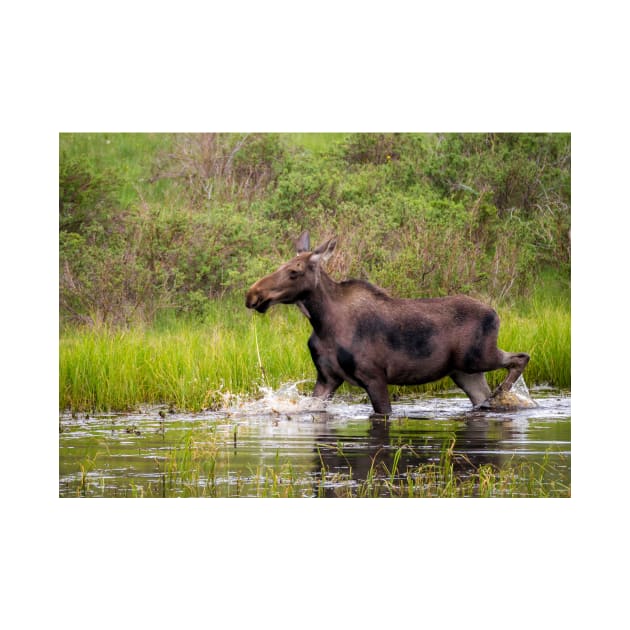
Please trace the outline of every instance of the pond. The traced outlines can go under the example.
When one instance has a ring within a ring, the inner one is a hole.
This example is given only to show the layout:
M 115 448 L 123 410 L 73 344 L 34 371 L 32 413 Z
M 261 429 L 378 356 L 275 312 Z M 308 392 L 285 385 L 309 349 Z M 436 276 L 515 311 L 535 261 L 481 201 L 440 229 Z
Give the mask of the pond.
M 135 413 L 60 414 L 59 493 L 61 497 L 347 497 L 570 496 L 570 392 L 541 387 L 531 391 L 537 407 L 512 411 L 472 411 L 468 398 L 454 392 L 394 401 L 394 413 L 387 419 L 373 417 L 368 401 L 349 395 L 327 403 L 300 395 L 294 382 L 275 391 L 263 388 L 260 400 L 226 399 L 225 408 L 201 413 L 179 413 L 167 407 L 147 408 Z

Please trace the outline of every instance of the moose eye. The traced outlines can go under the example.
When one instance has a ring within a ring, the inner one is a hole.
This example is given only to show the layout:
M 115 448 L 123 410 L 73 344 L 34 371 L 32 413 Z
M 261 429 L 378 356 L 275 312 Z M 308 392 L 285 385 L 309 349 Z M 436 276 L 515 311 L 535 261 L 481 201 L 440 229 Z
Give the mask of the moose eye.
M 294 270 L 290 270 L 289 272 L 289 276 L 291 280 L 294 280 L 298 278 L 299 274 L 298 272 Z

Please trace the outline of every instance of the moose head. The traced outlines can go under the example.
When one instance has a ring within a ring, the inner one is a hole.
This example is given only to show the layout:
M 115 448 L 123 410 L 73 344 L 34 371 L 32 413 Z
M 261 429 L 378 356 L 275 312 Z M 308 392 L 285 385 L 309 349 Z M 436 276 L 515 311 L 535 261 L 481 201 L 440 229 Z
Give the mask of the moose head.
M 321 276 L 321 269 L 322 263 L 328 260 L 334 251 L 337 242 L 334 238 L 326 241 L 314 250 L 310 252 L 310 234 L 306 231 L 301 234 L 296 244 L 297 255 L 292 259 L 279 267 L 276 271 L 264 277 L 251 286 L 246 296 L 246 308 L 252 308 L 261 313 L 265 313 L 272 305 L 280 303 L 287 304 L 298 304 L 310 294 L 319 284 Z

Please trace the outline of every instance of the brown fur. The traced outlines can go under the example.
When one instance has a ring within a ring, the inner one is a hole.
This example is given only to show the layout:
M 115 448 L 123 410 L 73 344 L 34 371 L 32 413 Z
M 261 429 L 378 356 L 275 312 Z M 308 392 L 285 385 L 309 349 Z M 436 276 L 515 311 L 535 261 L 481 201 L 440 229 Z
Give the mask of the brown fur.
M 297 256 L 254 284 L 247 293 L 246 306 L 263 313 L 275 303 L 297 304 L 314 327 L 308 346 L 318 373 L 313 396 L 330 398 L 344 380 L 366 389 L 376 414 L 390 414 L 391 410 L 387 384 L 410 385 L 434 381 L 448 375 L 469 397 L 477 407 L 491 395 L 484 372 L 506 367 L 508 374 L 497 390 L 508 391 L 527 365 L 529 355 L 522 353 L 507 353 L 496 347 L 500 320 L 493 308 L 466 296 L 457 296 L 414 300 L 393 298 L 379 288 L 361 280 L 334 281 L 323 271 L 322 264 L 333 252 L 336 242 L 331 239 L 310 253 L 308 232 L 299 238 Z

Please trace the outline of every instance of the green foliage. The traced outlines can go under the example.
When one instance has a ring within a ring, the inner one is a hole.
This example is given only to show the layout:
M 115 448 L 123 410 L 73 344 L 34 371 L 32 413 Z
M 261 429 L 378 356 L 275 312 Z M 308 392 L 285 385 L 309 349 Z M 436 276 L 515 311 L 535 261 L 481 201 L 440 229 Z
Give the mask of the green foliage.
M 264 195 L 268 187 L 274 183 L 284 163 L 284 148 L 277 134 L 180 134 L 173 138 L 172 147 L 156 155 L 151 182 L 168 179 L 179 183 L 186 204 L 195 208 L 206 209 L 215 202 L 231 202 L 238 206 Z
M 111 219 L 114 209 L 113 192 L 116 186 L 115 176 L 109 172 L 97 173 L 89 170 L 78 161 L 61 159 L 60 163 L 59 184 L 59 232 L 79 233 L 83 232 L 95 223 L 105 224 Z
M 413 297 L 464 292 L 500 303 L 531 295 L 544 273 L 568 280 L 570 272 L 570 136 L 566 134 L 382 134 L 63 134 L 60 138 L 60 308 L 62 324 L 74 322 L 126 325 L 136 322 L 151 323 L 164 312 L 203 316 L 213 298 L 242 293 L 247 286 L 292 255 L 292 239 L 307 228 L 315 241 L 337 235 L 340 244 L 328 267 L 334 278 L 361 277 L 377 283 L 396 295 Z

